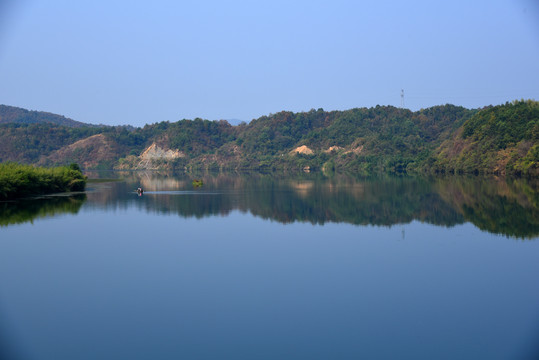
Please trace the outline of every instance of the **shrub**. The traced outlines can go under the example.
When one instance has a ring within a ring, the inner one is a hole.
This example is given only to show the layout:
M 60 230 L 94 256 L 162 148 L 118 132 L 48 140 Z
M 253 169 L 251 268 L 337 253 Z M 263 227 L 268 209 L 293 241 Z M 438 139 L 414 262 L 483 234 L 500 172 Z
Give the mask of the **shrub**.
M 58 192 L 73 191 L 84 191 L 86 183 L 86 178 L 82 173 L 79 166 L 75 163 L 68 166 L 52 168 L 35 167 L 28 165 L 24 165 L 13 163 L 4 163 L 0 165 L 0 200 L 12 199 Z

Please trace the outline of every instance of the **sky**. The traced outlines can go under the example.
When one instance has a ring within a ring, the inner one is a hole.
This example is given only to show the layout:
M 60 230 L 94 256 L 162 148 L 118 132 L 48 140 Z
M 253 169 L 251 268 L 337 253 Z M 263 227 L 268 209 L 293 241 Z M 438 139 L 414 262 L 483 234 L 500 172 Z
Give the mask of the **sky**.
M 404 107 L 414 110 L 448 103 L 473 108 L 499 104 L 518 99 L 539 99 L 539 0 L 505 0 L 401 1 L 379 0 L 356 1 L 334 0 L 211 1 L 35 0 L 0 0 L 0 104 L 56 113 L 80 121 L 97 124 L 142 126 L 151 123 L 200 117 L 208 120 L 237 119 L 246 121 L 283 110 L 298 112 L 312 109 L 339 110 L 380 105 L 401 106 L 401 90 L 404 90 Z

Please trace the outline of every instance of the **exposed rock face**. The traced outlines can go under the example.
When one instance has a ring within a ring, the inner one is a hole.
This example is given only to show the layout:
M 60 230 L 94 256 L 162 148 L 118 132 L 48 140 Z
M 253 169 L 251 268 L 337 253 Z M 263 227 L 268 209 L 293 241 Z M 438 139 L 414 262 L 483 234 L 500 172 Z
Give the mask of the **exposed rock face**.
M 160 147 L 155 143 L 154 143 L 146 149 L 138 158 L 133 159 L 129 161 L 133 165 L 127 165 L 127 168 L 144 169 L 158 169 L 163 167 L 162 161 L 160 165 L 160 160 L 167 161 L 185 157 L 185 153 L 178 150 L 165 149 Z M 120 167 L 124 167 L 121 164 Z
M 342 147 L 336 146 L 332 146 L 330 147 L 326 150 L 323 152 L 330 153 L 335 151 L 336 152 L 343 149 Z
M 310 155 L 314 154 L 313 150 L 304 145 L 299 147 L 291 151 L 291 154 L 303 154 Z
M 170 160 L 185 157 L 184 153 L 177 150 L 172 150 L 170 149 L 166 150 L 160 147 L 154 143 L 144 151 L 140 156 L 140 160 Z

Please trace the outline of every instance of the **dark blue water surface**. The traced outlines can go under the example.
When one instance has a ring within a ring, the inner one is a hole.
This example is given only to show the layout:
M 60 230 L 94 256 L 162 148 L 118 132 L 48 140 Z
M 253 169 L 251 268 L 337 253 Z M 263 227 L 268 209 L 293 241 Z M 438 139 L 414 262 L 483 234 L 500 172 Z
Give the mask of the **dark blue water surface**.
M 0 204 L 0 352 L 4 359 L 439 359 L 536 359 L 539 353 L 539 221 L 536 185 L 524 180 L 441 178 L 420 179 L 414 178 L 359 179 L 344 176 L 329 178 L 314 174 L 296 176 L 256 175 L 204 175 L 204 187 L 194 188 L 190 176 L 147 173 L 105 174 L 124 178 L 121 182 L 88 184 L 88 193 L 73 197 L 56 197 Z M 140 197 L 134 190 L 141 185 L 147 192 Z

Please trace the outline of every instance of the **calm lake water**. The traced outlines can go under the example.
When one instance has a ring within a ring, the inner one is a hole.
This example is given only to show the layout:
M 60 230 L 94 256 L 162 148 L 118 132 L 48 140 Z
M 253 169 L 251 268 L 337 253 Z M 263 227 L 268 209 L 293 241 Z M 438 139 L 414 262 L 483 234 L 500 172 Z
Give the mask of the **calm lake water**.
M 342 175 L 300 174 L 200 175 L 205 185 L 194 189 L 189 175 L 148 173 L 88 173 L 95 177 L 120 177 L 125 181 L 88 184 L 88 192 L 75 196 L 58 196 L 11 203 L 0 203 L 0 358 L 5 359 L 480 359 L 539 359 L 539 202 L 537 181 L 452 177 L 430 178 L 388 178 L 365 179 Z M 140 197 L 134 190 L 141 185 L 147 191 Z

